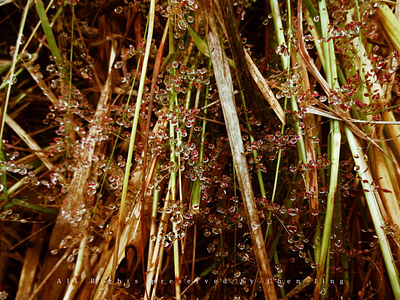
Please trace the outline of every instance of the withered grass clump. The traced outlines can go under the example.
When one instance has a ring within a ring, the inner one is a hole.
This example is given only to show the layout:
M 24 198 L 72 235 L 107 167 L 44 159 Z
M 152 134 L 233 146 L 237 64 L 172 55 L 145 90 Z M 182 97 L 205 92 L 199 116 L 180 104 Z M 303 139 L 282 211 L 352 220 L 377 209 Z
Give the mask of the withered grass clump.
M 32 300 L 37 299 L 293 299 L 400 299 L 400 207 L 400 154 L 399 89 L 400 39 L 399 8 L 390 1 L 245 1 L 211 0 L 129 1 L 70 1 L 0 1 L 2 33 L 0 39 L 1 108 L 0 153 L 0 299 Z

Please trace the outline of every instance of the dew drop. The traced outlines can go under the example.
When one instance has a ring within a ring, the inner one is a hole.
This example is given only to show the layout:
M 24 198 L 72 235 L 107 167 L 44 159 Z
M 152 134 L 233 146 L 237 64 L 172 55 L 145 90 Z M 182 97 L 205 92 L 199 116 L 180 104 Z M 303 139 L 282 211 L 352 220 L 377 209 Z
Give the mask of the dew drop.
M 185 20 L 182 19 L 178 21 L 178 26 L 180 30 L 186 30 L 187 28 L 187 22 L 186 24 Z
M 208 243 L 207 250 L 210 254 L 211 253 L 215 251 L 215 245 L 213 243 L 210 243 L 209 245 Z
M 323 95 L 319 97 L 319 101 L 321 102 L 325 102 L 327 100 L 327 96 Z
M 312 209 L 311 214 L 311 215 L 316 216 L 318 216 L 319 212 L 319 210 L 317 209 Z
M 204 231 L 204 236 L 207 237 L 211 236 L 211 232 L 207 227 Z
M 258 229 L 259 228 L 259 224 L 256 222 L 252 222 L 251 224 L 251 228 L 254 230 Z
M 178 61 L 174 61 L 171 66 L 175 69 L 178 68 L 179 64 Z
M 187 20 L 188 22 L 188 23 L 192 24 L 194 21 L 195 20 L 193 16 L 188 16 Z
M 118 61 L 114 64 L 114 68 L 119 69 L 123 67 L 123 62 L 122 61 Z

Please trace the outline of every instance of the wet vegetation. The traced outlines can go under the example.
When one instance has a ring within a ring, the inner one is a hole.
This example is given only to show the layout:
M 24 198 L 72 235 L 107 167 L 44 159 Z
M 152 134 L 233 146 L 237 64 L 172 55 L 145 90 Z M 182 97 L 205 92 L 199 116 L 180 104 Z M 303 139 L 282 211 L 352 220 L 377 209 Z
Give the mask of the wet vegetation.
M 400 299 L 400 126 L 399 80 L 400 48 L 400 6 L 392 1 L 297 0 L 293 1 L 229 0 L 87 0 L 83 1 L 2 0 L 0 4 L 1 15 L 0 60 L 1 87 L 0 176 L 0 299 L 231 299 Z

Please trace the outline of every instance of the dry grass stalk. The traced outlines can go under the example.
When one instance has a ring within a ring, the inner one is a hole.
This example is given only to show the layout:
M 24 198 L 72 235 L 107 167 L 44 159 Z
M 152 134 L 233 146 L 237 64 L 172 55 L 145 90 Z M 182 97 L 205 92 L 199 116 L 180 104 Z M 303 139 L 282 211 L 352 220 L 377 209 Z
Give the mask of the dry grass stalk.
M 37 267 L 39 266 L 41 250 L 42 250 L 43 242 L 44 232 L 40 230 L 44 226 L 41 224 L 34 224 L 32 228 L 32 233 L 40 232 L 40 234 L 36 234 L 29 240 L 34 246 L 28 248 L 26 253 L 19 283 L 18 292 L 15 298 L 17 300 L 25 300 L 29 299 L 29 295 L 31 294 L 34 287 L 34 282 L 36 277 Z
M 212 60 L 222 106 L 232 154 L 245 207 L 248 220 L 247 221 L 251 229 L 251 236 L 253 244 L 253 248 L 259 268 L 260 276 L 266 299 L 277 299 L 275 288 L 268 279 L 272 278 L 272 274 L 269 263 L 268 256 L 266 252 L 264 240 L 260 226 L 260 222 L 256 208 L 253 191 L 251 187 L 247 164 L 244 153 L 244 149 L 234 99 L 234 93 L 231 73 L 229 67 L 226 57 L 219 39 L 218 31 L 214 22 L 214 17 L 209 13 L 213 10 L 208 1 L 202 1 L 202 11 L 203 21 L 206 26 L 206 35 L 208 44 L 210 48 L 215 50 L 210 53 Z
M 249 54 L 245 51 L 245 56 L 249 70 L 254 81 L 258 87 L 265 98 L 271 106 L 271 107 L 275 112 L 283 124 L 286 124 L 285 117 L 285 115 L 282 108 L 280 104 L 277 100 L 276 98 L 265 79 L 260 72 L 258 68 L 253 61 Z
M 25 130 L 7 114 L 6 117 L 6 122 L 17 134 L 28 146 L 31 150 L 34 150 L 37 157 L 42 160 L 43 164 L 47 167 L 48 170 L 55 170 L 55 166 L 52 164 L 50 160 L 46 154 L 42 152 L 42 148 L 40 148 L 38 144 L 25 132 Z

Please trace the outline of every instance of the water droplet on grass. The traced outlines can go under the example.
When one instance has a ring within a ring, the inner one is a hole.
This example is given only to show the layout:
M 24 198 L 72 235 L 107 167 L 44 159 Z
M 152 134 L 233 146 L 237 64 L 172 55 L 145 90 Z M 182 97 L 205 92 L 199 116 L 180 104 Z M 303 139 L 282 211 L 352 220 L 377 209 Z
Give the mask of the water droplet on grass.
M 259 228 L 259 224 L 255 222 L 252 222 L 251 224 L 251 228 L 254 230 L 258 229 Z

